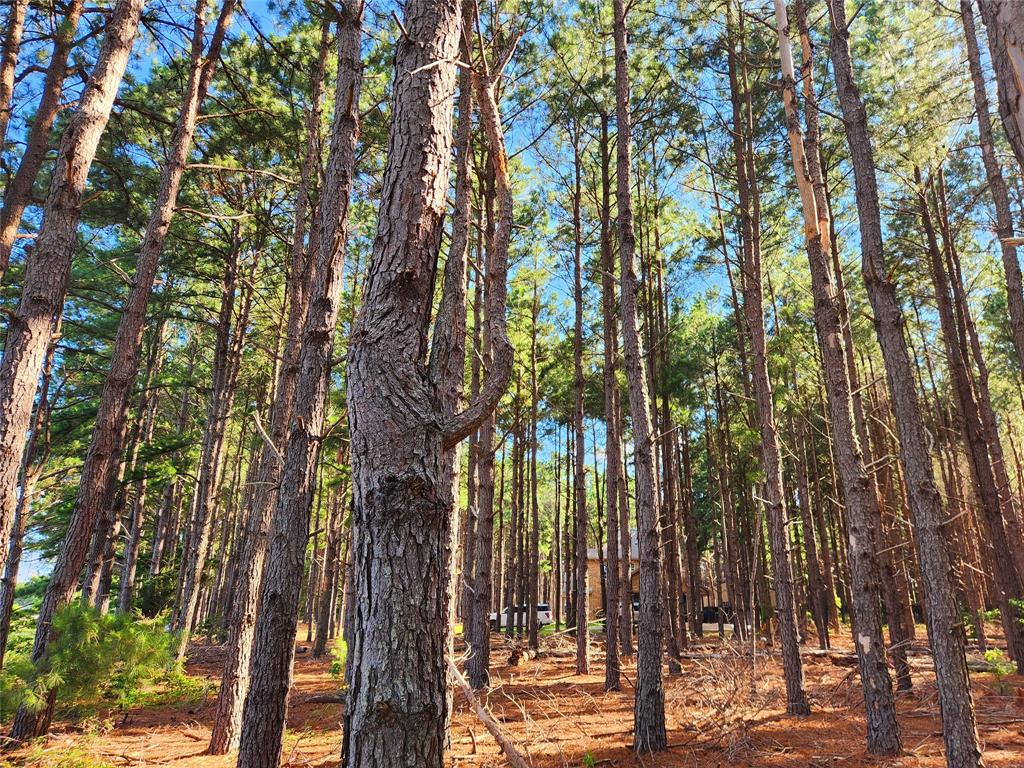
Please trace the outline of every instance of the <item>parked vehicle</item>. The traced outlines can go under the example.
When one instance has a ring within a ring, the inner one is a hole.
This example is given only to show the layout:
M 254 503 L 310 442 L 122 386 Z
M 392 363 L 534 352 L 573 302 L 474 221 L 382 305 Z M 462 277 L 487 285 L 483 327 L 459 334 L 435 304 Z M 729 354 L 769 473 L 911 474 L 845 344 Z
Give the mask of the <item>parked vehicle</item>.
M 528 625 L 528 606 L 524 605 L 506 607 L 502 612 L 499 625 L 498 613 L 490 613 L 490 624 L 492 630 L 518 625 L 526 629 Z M 539 603 L 537 607 L 537 618 L 540 627 L 553 623 L 552 612 L 548 603 Z

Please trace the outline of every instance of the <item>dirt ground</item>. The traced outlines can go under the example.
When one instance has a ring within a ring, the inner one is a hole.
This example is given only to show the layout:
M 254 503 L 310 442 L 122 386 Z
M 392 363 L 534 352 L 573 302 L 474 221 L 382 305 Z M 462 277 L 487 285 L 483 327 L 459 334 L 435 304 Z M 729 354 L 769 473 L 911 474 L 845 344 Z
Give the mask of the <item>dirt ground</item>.
M 665 677 L 670 750 L 655 756 L 635 757 L 630 750 L 634 667 L 625 664 L 622 692 L 603 692 L 603 649 L 595 643 L 591 676 L 577 676 L 569 638 L 547 639 L 545 655 L 510 667 L 507 648 L 498 641 L 491 660 L 495 686 L 483 698 L 504 732 L 538 768 L 577 766 L 848 768 L 864 766 L 935 767 L 944 765 L 931 658 L 924 653 L 912 655 L 914 690 L 897 698 L 905 752 L 897 758 L 877 759 L 865 753 L 863 707 L 855 667 L 850 666 L 849 644 L 840 642 L 836 653 L 825 655 L 806 649 L 805 674 L 814 714 L 806 718 L 785 717 L 780 665 L 762 648 L 753 660 L 748 650 L 711 639 L 691 647 L 680 674 Z M 102 766 L 169 766 L 173 768 L 234 768 L 234 758 L 205 756 L 213 715 L 221 652 L 217 646 L 196 647 L 186 672 L 209 683 L 188 700 L 120 713 L 82 723 L 58 722 L 49 740 L 5 755 L 0 767 L 95 768 Z M 329 661 L 311 660 L 300 643 L 282 766 L 338 766 L 341 704 L 316 702 L 315 697 L 337 692 L 339 682 L 329 674 Z M 1024 677 L 975 672 L 972 679 L 985 762 L 991 768 L 1024 767 Z M 461 694 L 457 694 L 448 763 L 455 768 L 480 768 L 505 765 L 499 749 Z

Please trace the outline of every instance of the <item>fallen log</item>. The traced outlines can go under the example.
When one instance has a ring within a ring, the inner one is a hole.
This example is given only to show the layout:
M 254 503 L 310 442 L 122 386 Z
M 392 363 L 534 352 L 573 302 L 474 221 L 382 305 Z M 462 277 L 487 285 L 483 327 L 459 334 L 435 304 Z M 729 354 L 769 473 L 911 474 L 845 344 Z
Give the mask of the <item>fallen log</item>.
M 496 722 L 485 707 L 480 702 L 452 659 L 448 657 L 447 661 L 454 680 L 461 689 L 478 717 L 501 748 L 511 768 L 530 768 L 533 766 L 504 735 Z

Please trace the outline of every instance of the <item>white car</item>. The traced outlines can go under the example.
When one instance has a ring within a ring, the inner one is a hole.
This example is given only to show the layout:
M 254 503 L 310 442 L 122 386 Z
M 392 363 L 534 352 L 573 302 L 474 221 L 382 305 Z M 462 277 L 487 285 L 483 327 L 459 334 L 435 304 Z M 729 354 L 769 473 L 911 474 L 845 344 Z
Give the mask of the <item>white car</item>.
M 502 612 L 499 625 L 498 613 L 492 612 L 490 616 L 490 625 L 492 630 L 516 625 L 518 620 L 524 629 L 528 628 L 527 614 L 528 606 L 524 605 L 506 607 Z M 538 625 L 542 627 L 549 624 L 553 623 L 552 611 L 547 603 L 538 603 L 537 608 L 537 617 Z

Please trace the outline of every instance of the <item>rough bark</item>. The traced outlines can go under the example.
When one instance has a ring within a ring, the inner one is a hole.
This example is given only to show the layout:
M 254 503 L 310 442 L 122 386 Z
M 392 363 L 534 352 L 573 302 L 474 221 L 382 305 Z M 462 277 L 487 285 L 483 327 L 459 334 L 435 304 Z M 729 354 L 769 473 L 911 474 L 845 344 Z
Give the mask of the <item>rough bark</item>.
M 316 469 L 323 432 L 334 338 L 343 284 L 345 247 L 359 127 L 359 97 L 362 78 L 361 58 L 362 6 L 347 4 L 338 11 L 338 76 L 329 160 L 321 202 L 316 240 L 318 248 L 310 279 L 308 308 L 302 330 L 292 412 L 281 479 L 269 532 L 270 544 L 266 559 L 252 654 L 263 663 L 253 666 L 250 688 L 244 702 L 238 768 L 276 768 L 280 760 L 294 656 L 299 597 L 312 503 L 316 484 Z
M 819 112 L 813 85 L 813 52 L 804 0 L 795 0 L 795 12 L 802 48 L 802 67 L 807 127 L 806 138 L 801 128 L 797 111 L 796 80 L 785 5 L 781 0 L 775 0 L 776 18 L 782 67 L 783 97 L 794 170 L 803 208 L 805 238 L 814 299 L 814 312 L 835 452 L 848 524 L 848 556 L 852 580 L 852 622 L 866 712 L 868 752 L 885 755 L 900 753 L 902 747 L 881 627 L 877 574 L 871 534 L 871 521 L 879 516 L 870 509 L 877 502 L 865 465 L 855 425 L 845 342 L 841 327 L 836 283 L 830 269 L 831 235 L 830 213 L 819 158 Z
M 36 484 L 49 454 L 50 442 L 50 417 L 51 413 L 50 388 L 56 343 L 60 333 L 60 322 L 48 347 L 41 380 L 39 395 L 32 422 L 32 428 L 28 439 L 20 477 L 20 492 L 9 543 L 8 557 L 0 581 L 0 667 L 2 667 L 8 641 L 20 565 L 24 547 L 24 537 L 30 520 Z
M 653 454 L 653 435 L 647 377 L 638 324 L 637 291 L 637 269 L 631 193 L 631 120 L 626 8 L 624 0 L 614 0 L 614 23 L 617 142 L 617 201 L 620 254 L 620 291 L 624 357 L 634 438 L 635 490 L 640 562 L 640 606 L 634 718 L 635 748 L 638 753 L 660 751 L 667 747 L 664 694 L 662 675 L 662 562 L 658 502 Z
M 233 600 L 227 622 L 228 634 L 223 671 L 209 749 L 209 754 L 225 754 L 238 748 L 241 733 L 243 708 L 251 680 L 251 666 L 260 588 L 266 559 L 268 533 L 283 463 L 278 452 L 287 438 L 294 402 L 302 323 L 307 313 L 311 262 L 306 245 L 306 221 L 320 144 L 323 84 L 329 51 L 330 21 L 324 20 L 321 27 L 320 53 L 313 77 L 310 106 L 306 116 L 306 138 L 295 208 L 287 289 L 288 311 L 284 335 L 285 343 L 275 385 L 270 417 L 270 445 L 265 445 L 259 455 L 255 486 L 244 511 L 245 525 L 239 555 Z M 317 238 L 310 236 L 309 251 L 316 247 Z
M 31 201 L 32 189 L 50 147 L 50 132 L 60 108 L 64 80 L 67 72 L 69 55 L 74 45 L 75 33 L 84 5 L 84 0 L 70 0 L 64 12 L 63 22 L 57 27 L 53 49 L 42 87 L 42 91 L 26 141 L 26 145 L 17 170 L 4 192 L 2 213 L 0 211 L 0 279 L 6 274 L 12 250 L 25 209 Z
M 16 502 L 16 476 L 23 456 L 24 442 L 41 367 L 66 290 L 86 179 L 107 122 L 136 36 L 144 0 L 119 0 L 109 19 L 99 58 L 77 108 L 63 135 L 38 237 L 26 268 L 21 299 L 9 326 L 0 373 L 0 540 L 0 566 L 6 561 L 6 549 Z M 55 611 L 69 601 L 85 556 L 95 519 L 84 510 L 74 510 L 40 608 L 32 655 L 34 663 L 43 659 L 51 634 L 51 622 Z M 51 694 L 46 705 L 37 713 L 21 707 L 12 726 L 12 738 L 24 740 L 47 732 L 56 698 Z
M 983 20 L 988 30 L 989 45 L 992 65 L 996 75 L 999 109 L 1005 133 L 1018 162 L 1024 170 L 1024 94 L 1022 90 L 1024 82 L 1024 7 L 1016 0 L 978 0 Z
M 7 23 L 4 32 L 3 46 L 0 52 L 0 149 L 5 143 L 8 127 L 13 110 L 13 96 L 16 70 L 24 28 L 26 14 L 29 4 L 28 0 L 11 0 L 8 10 Z
M 354 627 L 349 645 L 351 693 L 345 715 L 342 760 L 349 768 L 392 765 L 442 766 L 451 704 L 445 655 L 450 643 L 451 488 L 446 470 L 452 448 L 487 420 L 508 383 L 512 354 L 505 330 L 506 272 L 513 213 L 507 157 L 496 97 L 502 65 L 473 72 L 473 81 L 494 174 L 498 215 L 487 266 L 485 302 L 495 358 L 477 397 L 452 418 L 444 418 L 426 363 L 432 289 L 440 245 L 452 141 L 451 112 L 462 13 L 458 3 L 414 0 L 406 6 L 405 38 L 397 44 L 392 123 L 377 231 L 364 299 L 349 354 L 348 398 L 352 443 L 357 562 Z
M 878 188 L 866 111 L 855 81 L 849 43 L 849 26 L 842 2 L 829 5 L 832 24 L 831 55 L 853 168 L 861 238 L 862 272 L 873 315 L 876 334 L 883 355 L 900 444 L 900 455 L 915 526 L 917 552 L 927 601 L 928 632 L 934 656 L 947 763 L 952 768 L 972 768 L 982 763 L 965 653 L 965 638 L 950 579 L 950 565 L 941 530 L 943 515 L 926 442 L 908 349 L 903 330 L 904 322 L 895 287 L 885 262 Z

